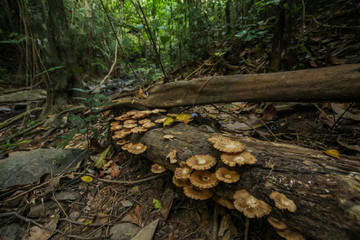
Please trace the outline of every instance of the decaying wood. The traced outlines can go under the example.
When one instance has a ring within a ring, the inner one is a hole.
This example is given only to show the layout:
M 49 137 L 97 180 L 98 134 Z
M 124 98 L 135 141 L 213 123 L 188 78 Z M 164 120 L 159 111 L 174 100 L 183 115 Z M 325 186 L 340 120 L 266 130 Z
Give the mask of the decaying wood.
M 121 98 L 116 101 L 115 106 L 124 106 L 137 108 L 146 107 L 173 107 L 200 104 L 234 102 L 238 101 L 257 102 L 265 101 L 278 102 L 282 101 L 303 102 L 340 101 L 360 101 L 360 64 L 350 64 L 331 67 L 284 72 L 258 74 L 219 76 L 196 79 L 189 81 L 180 81 L 154 86 L 148 92 L 149 96 L 147 99 L 127 98 Z
M 360 157 L 342 156 L 338 159 L 330 157 L 319 151 L 299 147 L 291 145 L 261 141 L 250 138 L 241 138 L 240 139 L 258 160 L 257 164 L 234 168 L 241 174 L 240 182 L 233 184 L 221 183 L 213 189 L 214 192 L 232 199 L 233 193 L 238 189 L 246 189 L 249 193 L 271 205 L 272 209 L 270 215 L 282 220 L 291 228 L 298 231 L 306 236 L 316 239 L 359 239 L 360 227 Z M 173 171 L 178 165 L 170 164 L 166 157 L 171 149 L 176 149 L 178 162 L 183 161 L 196 154 L 210 154 L 220 159 L 219 154 L 207 140 L 209 136 L 216 134 L 201 127 L 196 127 L 183 124 L 178 124 L 172 127 L 164 129 L 154 129 L 143 135 L 139 140 L 147 146 L 146 157 L 152 161 L 160 164 Z M 297 209 L 294 213 L 277 209 L 269 196 L 274 191 L 279 191 L 295 202 Z M 161 136 L 168 134 L 176 136 L 172 141 L 164 140 Z M 224 165 L 219 159 L 217 164 L 213 169 Z

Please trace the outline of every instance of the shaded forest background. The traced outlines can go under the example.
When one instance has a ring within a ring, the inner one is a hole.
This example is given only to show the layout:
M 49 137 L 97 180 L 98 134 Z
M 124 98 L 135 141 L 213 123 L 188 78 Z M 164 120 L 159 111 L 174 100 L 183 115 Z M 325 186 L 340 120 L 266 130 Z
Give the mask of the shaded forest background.
M 112 68 L 111 77 L 122 79 L 136 79 L 143 86 L 162 78 L 166 83 L 170 79 L 186 79 L 197 75 L 190 75 L 195 69 L 204 65 L 211 66 L 201 72 L 201 76 L 280 71 L 329 66 L 344 63 L 356 63 L 360 62 L 359 29 L 360 23 L 357 15 L 360 7 L 356 1 L 341 0 L 325 1 L 248 0 L 206 1 L 193 0 L 175 1 L 139 1 L 75 0 L 14 1 L 9 0 L 0 2 L 0 52 L 0 83 L 3 89 L 6 85 L 33 87 L 43 86 L 47 89 L 48 97 L 46 112 L 59 110 L 81 93 L 69 90 L 73 88 L 86 88 L 94 81 L 100 81 Z

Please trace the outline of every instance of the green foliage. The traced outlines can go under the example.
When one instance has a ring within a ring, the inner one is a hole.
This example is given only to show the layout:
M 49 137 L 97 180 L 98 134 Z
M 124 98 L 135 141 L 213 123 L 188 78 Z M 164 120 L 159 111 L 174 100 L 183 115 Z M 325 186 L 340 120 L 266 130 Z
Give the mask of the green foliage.
M 11 143 L 10 140 L 7 140 L 5 144 L 1 145 L 0 144 L 0 149 L 3 148 L 13 149 L 20 145 L 20 144 L 27 143 L 31 142 L 31 140 L 25 140 L 15 143 Z
M 158 200 L 157 199 L 153 199 L 154 208 L 160 211 L 162 208 L 161 202 Z

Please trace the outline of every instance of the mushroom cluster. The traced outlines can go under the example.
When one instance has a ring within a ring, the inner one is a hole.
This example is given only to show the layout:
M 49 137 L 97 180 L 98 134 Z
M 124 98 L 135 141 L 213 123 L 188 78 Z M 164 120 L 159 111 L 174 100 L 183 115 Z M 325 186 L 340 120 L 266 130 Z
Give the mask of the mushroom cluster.
M 278 234 L 279 235 L 287 240 L 305 240 L 306 238 L 301 234 L 288 228 L 288 226 L 283 222 L 273 217 L 270 217 L 266 220 L 270 223 L 269 224 L 273 226 L 275 230 Z
M 113 140 L 117 140 L 116 144 L 122 146 L 122 149 L 134 154 L 141 154 L 146 150 L 146 146 L 141 143 L 132 143 L 125 139 L 131 134 L 134 133 L 141 133 L 147 131 L 157 125 L 147 118 L 150 114 L 154 114 L 163 113 L 167 111 L 163 109 L 153 109 L 155 110 L 135 111 L 130 111 L 123 114 L 114 118 L 114 122 L 110 123 L 110 131 L 114 132 L 112 138 Z

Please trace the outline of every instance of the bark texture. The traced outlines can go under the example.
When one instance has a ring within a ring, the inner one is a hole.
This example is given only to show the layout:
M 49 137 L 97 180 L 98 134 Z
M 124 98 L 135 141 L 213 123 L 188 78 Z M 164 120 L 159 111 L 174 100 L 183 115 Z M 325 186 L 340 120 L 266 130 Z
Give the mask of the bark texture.
M 115 101 L 115 106 L 124 106 L 137 108 L 146 107 L 173 107 L 200 104 L 234 102 L 238 101 L 257 102 L 265 101 L 278 102 L 284 101 L 299 102 L 343 101 L 360 101 L 360 64 L 350 64 L 340 66 L 314 69 L 272 73 L 241 75 L 219 76 L 196 79 L 189 81 L 181 81 L 155 86 L 148 91 L 149 97 L 146 99 L 122 98 Z
M 330 157 L 319 151 L 299 147 L 291 145 L 261 141 L 250 138 L 239 138 L 240 141 L 246 145 L 248 151 L 257 157 L 258 161 L 255 165 L 247 165 L 233 168 L 241 174 L 240 181 L 234 184 L 221 183 L 212 190 L 216 193 L 231 199 L 235 191 L 239 189 L 245 189 L 255 197 L 264 201 L 272 207 L 272 211 L 269 216 L 275 217 L 283 221 L 291 228 L 309 237 L 316 239 L 360 239 L 360 157 L 342 156 L 338 160 Z M 217 157 L 218 162 L 212 170 L 225 165 L 220 160 L 220 152 L 214 149 L 208 141 L 208 137 L 216 133 L 207 130 L 204 126 L 196 127 L 183 124 L 178 124 L 172 127 L 164 129 L 154 129 L 143 135 L 140 139 L 147 147 L 146 155 L 149 160 L 160 164 L 173 171 L 179 164 L 170 164 L 166 157 L 170 150 L 176 149 L 178 162 L 183 161 L 196 154 L 210 154 Z M 294 213 L 277 209 L 269 196 L 274 191 L 279 191 L 295 202 L 297 209 Z M 170 134 L 176 137 L 171 141 L 162 139 L 162 135 Z

